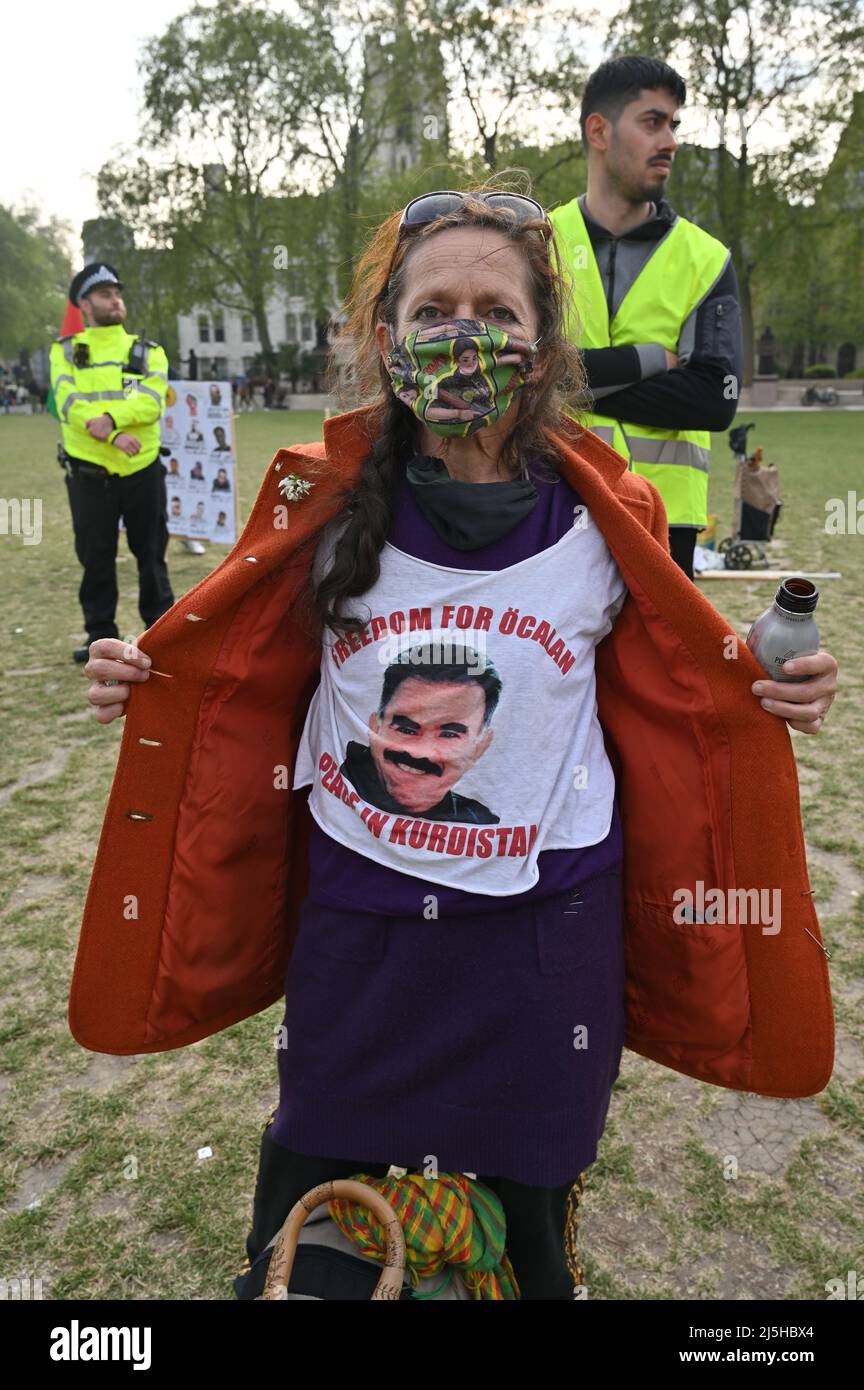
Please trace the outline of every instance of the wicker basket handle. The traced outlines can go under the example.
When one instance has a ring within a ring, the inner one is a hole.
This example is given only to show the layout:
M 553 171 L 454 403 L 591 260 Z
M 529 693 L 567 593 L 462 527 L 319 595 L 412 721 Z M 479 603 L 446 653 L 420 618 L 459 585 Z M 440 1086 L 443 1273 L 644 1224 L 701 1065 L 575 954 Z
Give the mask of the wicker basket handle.
M 300 1230 L 310 1213 L 319 1206 L 335 1198 L 345 1199 L 367 1206 L 385 1229 L 386 1255 L 381 1275 L 371 1296 L 372 1300 L 400 1300 L 403 1285 L 406 1255 L 404 1235 L 399 1219 L 392 1207 L 381 1193 L 365 1183 L 351 1179 L 329 1180 L 311 1189 L 298 1200 L 285 1219 L 274 1246 L 263 1291 L 257 1300 L 286 1300 Z

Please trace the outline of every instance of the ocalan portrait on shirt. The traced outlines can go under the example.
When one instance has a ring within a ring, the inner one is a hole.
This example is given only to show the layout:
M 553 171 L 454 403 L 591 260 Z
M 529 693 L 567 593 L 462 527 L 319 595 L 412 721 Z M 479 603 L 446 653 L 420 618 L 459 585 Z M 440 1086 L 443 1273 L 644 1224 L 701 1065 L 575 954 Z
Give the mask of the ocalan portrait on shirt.
M 502 689 L 502 680 L 488 659 L 479 664 L 467 650 L 461 657 L 455 656 L 448 642 L 437 644 L 428 640 L 409 649 L 385 669 L 379 709 L 369 716 L 369 744 L 349 741 L 340 771 L 368 803 L 384 810 L 440 820 L 495 824 L 501 819 L 480 802 L 451 790 L 475 765 L 490 746 L 495 731 L 489 726 Z

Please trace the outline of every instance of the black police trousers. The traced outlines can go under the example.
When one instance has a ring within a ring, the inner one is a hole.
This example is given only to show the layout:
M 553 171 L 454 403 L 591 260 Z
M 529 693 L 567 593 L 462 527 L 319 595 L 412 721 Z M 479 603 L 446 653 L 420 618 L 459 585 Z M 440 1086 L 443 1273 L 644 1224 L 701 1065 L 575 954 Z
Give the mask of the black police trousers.
M 166 471 L 158 454 L 152 463 L 127 476 L 112 474 L 97 465 L 71 458 L 65 475 L 74 529 L 76 555 L 84 570 L 79 592 L 88 644 L 99 637 L 119 637 L 115 619 L 118 596 L 116 565 L 120 519 L 122 515 L 130 549 L 138 562 L 139 610 L 144 627 L 149 627 L 175 603 L 164 556 L 168 545 Z
M 575 1285 L 584 1285 L 584 1269 L 575 1250 L 580 1206 L 584 1188 L 584 1172 L 571 1182 L 552 1188 L 527 1185 L 509 1179 L 478 1174 L 478 1181 L 495 1191 L 501 1201 L 506 1221 L 505 1244 L 523 1300 L 573 1301 Z M 376 1178 L 386 1176 L 389 1164 L 297 1154 L 276 1143 L 269 1136 L 270 1118 L 262 1135 L 251 1228 L 246 1241 L 246 1256 L 232 1285 L 237 1298 L 254 1300 L 262 1291 L 270 1258 L 262 1254 L 299 1198 L 318 1184 L 363 1171 Z M 369 1298 L 380 1271 L 376 1271 L 370 1285 L 353 1297 Z M 305 1289 L 316 1290 L 315 1270 L 307 1270 Z M 329 1281 L 330 1287 L 339 1287 L 338 1275 Z M 329 1282 L 322 1277 L 320 1298 Z M 345 1275 L 342 1286 L 350 1289 L 350 1278 Z

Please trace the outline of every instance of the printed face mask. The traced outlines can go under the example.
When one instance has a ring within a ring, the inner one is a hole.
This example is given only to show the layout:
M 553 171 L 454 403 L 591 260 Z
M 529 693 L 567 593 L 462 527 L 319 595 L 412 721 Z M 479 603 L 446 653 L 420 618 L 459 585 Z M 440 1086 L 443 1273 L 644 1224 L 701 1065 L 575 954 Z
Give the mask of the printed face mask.
M 392 350 L 386 364 L 394 392 L 429 429 L 442 436 L 468 436 L 502 418 L 516 393 L 522 388 L 533 367 L 538 342 L 530 343 L 485 320 L 457 319 L 414 330 L 397 343 L 391 331 Z

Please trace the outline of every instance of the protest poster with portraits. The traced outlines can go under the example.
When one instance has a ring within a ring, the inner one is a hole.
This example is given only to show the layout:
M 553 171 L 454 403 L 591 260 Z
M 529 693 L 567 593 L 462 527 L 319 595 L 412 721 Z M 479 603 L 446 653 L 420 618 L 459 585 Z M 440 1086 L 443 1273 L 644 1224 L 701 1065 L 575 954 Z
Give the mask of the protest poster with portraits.
M 236 458 L 230 381 L 169 381 L 161 432 L 161 443 L 170 451 L 161 457 L 166 469 L 169 535 L 234 544 L 239 533 L 236 476 Z

